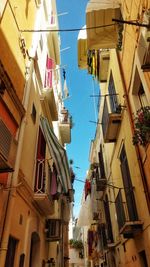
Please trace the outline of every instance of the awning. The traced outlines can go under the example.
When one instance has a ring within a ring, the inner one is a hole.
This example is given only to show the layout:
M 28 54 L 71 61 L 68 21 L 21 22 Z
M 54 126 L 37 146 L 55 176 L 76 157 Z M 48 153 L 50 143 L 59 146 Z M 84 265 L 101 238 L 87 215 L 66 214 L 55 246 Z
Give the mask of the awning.
M 121 17 L 120 7 L 116 0 L 103 0 L 102 2 L 98 1 L 95 4 L 95 0 L 90 0 L 87 5 L 86 10 L 86 26 L 87 28 L 94 27 L 96 27 L 87 31 L 87 48 L 91 50 L 94 49 L 100 49 L 115 48 L 117 47 L 118 39 L 118 27 L 115 22 L 112 22 L 112 18 L 116 19 L 120 19 Z M 112 25 L 110 26 L 105 26 L 107 25 Z
M 114 9 L 115 8 L 119 8 L 120 6 L 119 2 L 117 1 L 119 0 L 102 0 L 104 1 L 99 0 L 95 1 L 96 0 L 91 0 L 89 1 L 88 2 L 88 3 L 86 7 L 86 12 L 90 12 L 94 10 L 106 9 L 110 8 Z
M 42 117 L 40 119 L 41 124 L 41 128 L 43 132 L 44 136 L 46 140 L 47 146 L 48 144 L 49 151 L 55 163 L 60 180 L 61 183 L 64 191 L 64 193 L 68 193 L 69 190 L 72 190 L 72 187 L 70 175 L 69 166 L 67 158 L 66 151 L 64 148 L 59 142 L 53 131 L 50 127 L 46 118 Z

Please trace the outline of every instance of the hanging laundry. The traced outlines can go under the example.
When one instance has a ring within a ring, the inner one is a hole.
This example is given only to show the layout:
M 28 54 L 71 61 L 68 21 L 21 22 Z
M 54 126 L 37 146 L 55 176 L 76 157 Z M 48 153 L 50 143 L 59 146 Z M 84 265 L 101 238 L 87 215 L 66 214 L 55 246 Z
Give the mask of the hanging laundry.
M 64 84 L 63 90 L 64 92 L 64 99 L 68 98 L 69 97 L 69 93 L 66 80 L 66 73 L 64 69 L 63 68 L 63 72 Z
M 87 179 L 86 178 L 85 187 L 85 201 L 87 197 L 87 195 L 91 193 L 91 184 L 89 180 Z
M 53 59 L 48 57 L 48 54 L 47 57 L 46 63 L 45 76 L 45 80 L 44 85 L 45 89 L 47 87 L 52 88 L 53 78 L 53 71 L 55 66 L 54 61 Z

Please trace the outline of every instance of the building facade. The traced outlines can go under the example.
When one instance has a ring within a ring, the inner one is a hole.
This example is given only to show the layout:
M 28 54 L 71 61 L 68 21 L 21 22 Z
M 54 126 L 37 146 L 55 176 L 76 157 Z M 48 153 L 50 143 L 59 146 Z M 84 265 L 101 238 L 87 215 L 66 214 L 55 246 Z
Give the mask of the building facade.
M 86 28 L 94 27 L 87 30 L 86 38 L 80 35 L 78 39 L 78 61 L 80 69 L 87 68 L 89 74 L 93 74 L 100 84 L 100 88 L 99 113 L 95 138 L 91 143 L 89 176 L 88 179 L 91 185 L 91 190 L 88 194 L 92 204 L 95 203 L 95 207 L 91 208 L 92 216 L 88 226 L 88 232 L 84 238 L 86 240 L 88 249 L 88 259 L 87 266 L 150 266 L 149 251 L 150 237 L 149 194 L 149 134 L 150 130 L 149 109 L 150 100 L 149 81 L 149 29 L 136 23 L 131 24 L 128 22 L 140 22 L 138 23 L 149 25 L 149 11 L 150 5 L 149 1 L 106 1 L 100 2 L 88 1 L 86 12 Z M 93 189 L 94 191 L 95 201 L 93 199 Z M 85 54 L 87 58 L 87 64 L 85 58 Z M 83 207 L 82 211 L 86 212 Z M 79 215 L 79 223 L 81 219 Z M 83 222 L 83 227 L 86 227 Z
M 0 266 L 44 266 L 68 266 L 68 228 L 70 208 L 70 204 L 73 200 L 73 185 L 72 185 L 70 168 L 65 148 L 65 144 L 71 142 L 71 122 L 69 112 L 64 106 L 61 83 L 60 46 L 60 38 L 57 31 L 51 31 L 58 28 L 57 8 L 55 0 L 33 1 L 3 1 L 0 5 L 0 119 L 0 182 L 1 186 L 0 193 L 1 200 L 0 209 Z M 40 29 L 47 30 L 46 32 L 39 32 Z

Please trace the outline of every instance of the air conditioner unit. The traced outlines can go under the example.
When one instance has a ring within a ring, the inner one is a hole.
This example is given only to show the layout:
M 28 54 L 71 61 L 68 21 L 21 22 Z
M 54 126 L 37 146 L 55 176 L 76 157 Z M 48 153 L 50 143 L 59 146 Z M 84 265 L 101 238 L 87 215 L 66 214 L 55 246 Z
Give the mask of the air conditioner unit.
M 0 121 L 0 173 L 9 172 L 13 171 L 15 163 L 17 148 L 17 142 L 14 138 L 9 130 L 1 118 Z
M 46 222 L 45 232 L 46 234 L 46 240 L 50 242 L 57 241 L 59 241 L 61 238 L 61 220 L 59 219 L 47 219 Z

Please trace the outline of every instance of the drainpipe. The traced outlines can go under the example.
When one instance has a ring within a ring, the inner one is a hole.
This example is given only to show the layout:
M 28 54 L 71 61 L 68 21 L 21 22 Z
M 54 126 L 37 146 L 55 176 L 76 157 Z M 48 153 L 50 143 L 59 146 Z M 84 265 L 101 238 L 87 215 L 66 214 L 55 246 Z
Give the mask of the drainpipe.
M 143 166 L 143 165 L 140 152 L 138 145 L 136 145 L 135 148 L 137 156 L 137 158 L 139 165 L 140 172 L 143 184 L 145 196 L 146 197 L 147 205 L 149 213 L 150 213 L 150 197 L 148 191 L 148 186 L 145 173 Z M 127 103 L 127 109 L 128 107 L 130 121 L 132 133 L 134 132 L 134 123 L 132 115 L 132 111 L 130 102 L 128 94 L 128 91 L 126 86 L 124 74 L 122 66 L 119 55 L 119 53 L 117 53 L 117 56 L 120 70 L 123 83 L 124 87 L 125 95 Z M 134 62 L 135 55 L 135 51 L 133 61 Z M 129 86 L 130 88 L 130 85 Z
M 26 122 L 26 116 L 24 116 L 24 117 L 22 120 L 19 133 L 18 145 L 16 159 L 15 165 L 14 172 L 12 176 L 12 181 L 11 185 L 12 189 L 10 187 L 10 191 L 8 199 L 8 203 L 6 213 L 4 230 L 2 234 L 2 237 L 0 249 L 0 266 L 3 267 L 5 266 L 5 263 L 8 247 L 9 236 L 11 224 L 11 219 L 13 216 L 13 210 L 15 202 L 16 194 L 16 189 L 18 185 L 19 187 L 18 181 L 18 177 L 20 164 L 21 156 L 22 151 L 24 134 Z M 23 104 L 23 105 L 26 111 L 27 109 L 29 98 L 30 92 L 30 88 L 33 66 L 33 62 L 32 60 L 30 67 L 30 74 L 29 78 L 26 82 L 25 89 L 25 94 Z

